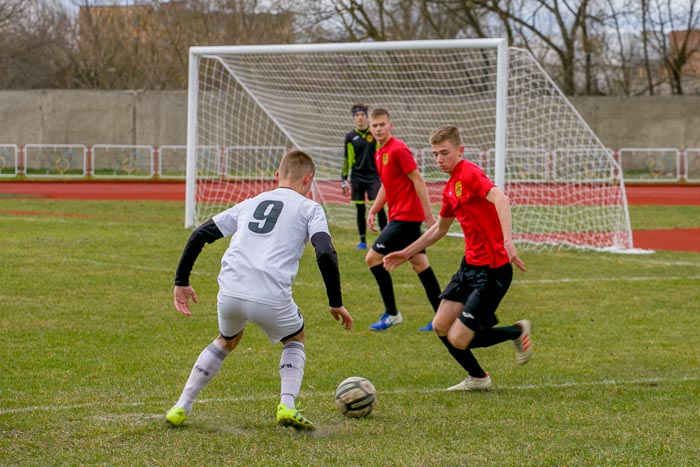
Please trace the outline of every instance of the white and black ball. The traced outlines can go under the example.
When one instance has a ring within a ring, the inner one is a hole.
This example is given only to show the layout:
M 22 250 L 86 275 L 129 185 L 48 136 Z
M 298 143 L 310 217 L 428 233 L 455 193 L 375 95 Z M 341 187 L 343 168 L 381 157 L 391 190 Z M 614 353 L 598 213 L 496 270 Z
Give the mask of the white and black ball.
M 354 418 L 360 418 L 369 415 L 373 410 L 377 403 L 376 390 L 373 384 L 365 378 L 357 376 L 353 376 L 342 381 L 338 386 L 335 393 L 335 403 L 340 412 L 347 417 Z

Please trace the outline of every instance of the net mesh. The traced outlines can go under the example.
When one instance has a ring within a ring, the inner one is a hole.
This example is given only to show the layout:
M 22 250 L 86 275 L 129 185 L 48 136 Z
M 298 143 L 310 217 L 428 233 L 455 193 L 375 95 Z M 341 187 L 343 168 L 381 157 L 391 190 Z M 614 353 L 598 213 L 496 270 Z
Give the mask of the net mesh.
M 393 135 L 407 142 L 427 183 L 435 213 L 439 210 L 443 185 L 447 177 L 433 162 L 428 142 L 430 131 L 445 123 L 459 126 L 465 147 L 465 156 L 478 164 L 494 180 L 495 156 L 497 48 L 452 49 L 242 54 L 201 55 L 198 68 L 196 205 L 194 210 L 197 224 L 236 202 L 274 186 L 274 174 L 283 152 L 295 147 L 312 154 L 317 166 L 313 196 L 325 207 L 332 225 L 355 225 L 355 209 L 342 194 L 340 184 L 344 135 L 354 127 L 349 107 L 358 101 L 389 110 L 394 126 Z M 526 247 L 538 249 L 543 245 L 605 249 L 627 249 L 632 247 L 622 176 L 610 150 L 606 149 L 527 50 L 509 49 L 506 162 L 504 190 L 512 202 L 514 239 Z

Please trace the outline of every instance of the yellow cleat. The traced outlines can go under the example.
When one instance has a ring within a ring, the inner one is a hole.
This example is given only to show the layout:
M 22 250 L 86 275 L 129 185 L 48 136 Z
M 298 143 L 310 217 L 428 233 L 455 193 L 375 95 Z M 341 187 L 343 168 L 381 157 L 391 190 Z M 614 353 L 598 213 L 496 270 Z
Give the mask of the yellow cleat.
M 276 418 L 279 425 L 286 427 L 290 426 L 298 430 L 314 430 L 315 428 L 314 424 L 309 420 L 300 414 L 298 410 L 294 408 L 289 408 L 283 404 L 279 404 L 277 407 Z
M 185 412 L 184 408 L 180 408 L 172 407 L 166 414 L 166 421 L 173 426 L 177 427 L 182 425 L 187 418 L 187 414 Z

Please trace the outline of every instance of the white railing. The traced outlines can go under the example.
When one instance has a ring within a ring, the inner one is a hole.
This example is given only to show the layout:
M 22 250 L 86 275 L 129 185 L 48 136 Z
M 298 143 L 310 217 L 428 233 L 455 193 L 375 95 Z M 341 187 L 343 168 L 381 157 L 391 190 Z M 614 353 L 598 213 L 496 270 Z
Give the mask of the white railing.
M 622 148 L 618 150 L 619 162 L 624 174 L 625 181 L 648 182 L 678 182 L 681 178 L 681 152 L 676 148 Z
M 116 178 L 121 179 L 150 179 L 154 178 L 154 150 L 152 146 L 144 145 L 108 145 L 99 144 L 91 146 L 91 176 L 97 179 L 102 179 L 107 178 L 112 179 Z
M 157 180 L 185 181 L 186 177 L 186 145 L 164 145 L 157 147 L 146 145 L 133 145 L 27 144 L 23 146 L 12 144 L 0 144 L 0 179 L 22 178 L 36 179 Z M 676 148 L 622 148 L 615 151 L 608 149 L 618 161 L 626 182 L 633 183 L 685 182 L 700 183 L 700 148 L 689 148 L 682 151 Z M 231 146 L 227 147 L 207 146 L 197 148 L 200 170 L 206 178 L 233 180 L 244 179 L 265 174 L 273 176 L 284 148 L 264 146 Z M 601 159 L 599 154 L 586 154 L 586 148 L 567 148 L 550 151 L 536 148 L 510 148 L 508 152 L 509 160 L 509 181 L 567 181 L 559 173 L 562 162 L 586 164 L 586 169 L 604 178 L 615 174 L 603 173 L 594 161 Z M 335 179 L 339 174 L 339 167 L 342 162 L 342 147 L 334 148 L 306 148 L 319 156 L 318 179 Z M 481 166 L 489 175 L 493 176 L 493 149 L 485 150 L 473 147 L 465 147 L 465 157 Z M 435 174 L 440 179 L 442 175 L 433 160 L 429 148 L 419 148 L 415 152 L 420 170 L 427 176 Z
M 692 148 L 684 150 L 684 154 L 685 163 L 684 172 L 684 177 L 687 182 L 700 182 L 700 148 Z
M 16 177 L 19 173 L 19 168 L 18 149 L 17 145 L 12 144 L 10 145 L 0 145 L 0 177 Z
M 28 178 L 56 178 L 65 179 L 84 178 L 88 175 L 87 166 L 87 146 L 83 145 L 55 144 L 57 145 L 33 144 L 28 144 L 23 147 L 23 168 L 24 176 Z

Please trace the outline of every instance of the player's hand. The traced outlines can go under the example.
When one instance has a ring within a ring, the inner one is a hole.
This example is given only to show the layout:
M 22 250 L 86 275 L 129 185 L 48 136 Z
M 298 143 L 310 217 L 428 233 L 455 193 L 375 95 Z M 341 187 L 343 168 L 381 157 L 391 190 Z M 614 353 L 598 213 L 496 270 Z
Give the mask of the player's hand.
M 367 216 L 366 223 L 369 229 L 374 232 L 378 232 L 378 230 L 376 226 L 375 225 L 375 219 L 376 213 L 373 213 L 371 209 Z
M 388 254 L 383 257 L 383 265 L 386 270 L 390 272 L 394 270 L 397 267 L 402 264 L 409 259 L 401 251 L 397 251 Z
M 191 286 L 174 286 L 174 305 L 177 310 L 181 313 L 185 315 L 190 316 L 191 312 L 189 308 L 189 300 L 192 299 L 192 302 L 196 303 L 198 302 L 195 291 Z
M 339 307 L 330 307 L 329 310 L 335 320 L 338 321 L 340 320 L 343 326 L 346 330 L 350 330 L 353 325 L 353 319 L 349 313 L 344 306 Z
M 349 189 L 348 182 L 345 180 L 343 180 L 341 184 L 341 186 L 342 192 L 344 196 L 348 196 L 349 194 Z
M 505 241 L 505 246 L 509 257 L 510 263 L 514 265 L 519 269 L 525 273 L 527 269 L 525 264 L 519 256 L 516 248 L 512 241 Z

